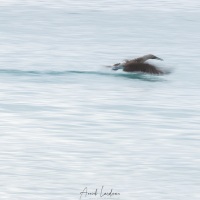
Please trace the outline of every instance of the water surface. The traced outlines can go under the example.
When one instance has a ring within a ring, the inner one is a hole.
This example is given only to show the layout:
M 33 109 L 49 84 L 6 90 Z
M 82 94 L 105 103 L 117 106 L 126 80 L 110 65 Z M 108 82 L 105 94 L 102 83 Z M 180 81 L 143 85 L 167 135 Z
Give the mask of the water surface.
M 26 200 L 45 200 L 66 199 L 75 200 L 80 198 L 80 193 L 86 186 L 90 192 L 103 186 L 106 192 L 112 190 L 121 194 L 117 199 L 154 200 L 179 199 L 183 200 L 200 198 L 199 186 L 200 182 L 200 152 L 199 145 L 200 97 L 199 93 L 200 77 L 199 45 L 200 41 L 199 14 L 200 3 L 196 0 L 188 1 L 165 1 L 157 0 L 150 4 L 145 0 L 116 2 L 112 0 L 96 2 L 90 0 L 80 1 L 33 1 L 11 0 L 1 1 L 0 12 L 0 116 L 0 174 L 1 184 L 0 191 L 1 199 Z M 104 66 L 115 63 L 127 58 L 134 58 L 148 53 L 152 53 L 164 59 L 164 62 L 150 61 L 160 66 L 173 69 L 172 74 L 165 76 L 155 76 L 111 71 Z M 81 199 L 89 199 L 88 196 Z

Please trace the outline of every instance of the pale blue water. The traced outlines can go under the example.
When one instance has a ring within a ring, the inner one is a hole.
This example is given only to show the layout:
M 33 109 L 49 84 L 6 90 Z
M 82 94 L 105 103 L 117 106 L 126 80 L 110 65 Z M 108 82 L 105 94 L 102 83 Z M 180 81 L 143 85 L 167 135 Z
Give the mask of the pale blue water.
M 91 192 L 104 186 L 104 190 L 117 192 L 121 194 L 107 199 L 136 200 L 178 200 L 200 200 L 200 91 L 200 61 L 199 57 L 200 49 L 200 4 L 198 0 L 186 1 L 180 0 L 175 2 L 158 0 L 151 2 L 143 0 L 133 2 L 129 0 L 118 2 L 112 0 L 99 2 L 89 0 L 79 1 L 21 1 L 14 0 L 10 1 L 0 1 L 0 158 L 0 199 L 17 200 L 75 200 L 80 198 L 80 193 L 86 187 Z M 173 69 L 173 73 L 166 76 L 153 76 L 110 71 L 104 67 L 128 58 L 134 58 L 148 53 L 152 53 L 164 59 L 164 62 L 152 61 L 160 66 Z M 104 199 L 99 196 L 86 196 L 81 199 Z

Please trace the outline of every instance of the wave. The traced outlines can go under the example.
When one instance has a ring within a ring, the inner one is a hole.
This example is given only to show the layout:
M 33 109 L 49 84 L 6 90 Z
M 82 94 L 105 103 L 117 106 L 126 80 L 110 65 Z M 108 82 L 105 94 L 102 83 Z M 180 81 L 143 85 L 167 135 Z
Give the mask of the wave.
M 2 75 L 4 74 L 16 76 L 63 76 L 73 74 L 92 75 L 108 76 L 115 77 L 119 77 L 131 79 L 137 79 L 154 82 L 161 81 L 165 81 L 162 77 L 162 79 L 158 76 L 151 75 L 139 73 L 133 73 L 119 72 L 95 71 L 86 71 L 76 70 L 78 71 L 72 70 L 56 71 L 50 70 L 46 70 L 42 71 L 38 70 L 25 70 L 7 69 L 0 69 L 0 76 L 2 73 Z

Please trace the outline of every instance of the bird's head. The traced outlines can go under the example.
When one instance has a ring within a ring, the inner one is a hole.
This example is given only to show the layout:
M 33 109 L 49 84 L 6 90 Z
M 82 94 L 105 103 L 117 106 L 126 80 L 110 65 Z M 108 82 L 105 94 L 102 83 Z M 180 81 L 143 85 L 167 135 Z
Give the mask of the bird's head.
M 117 66 L 121 64 L 122 63 L 117 63 L 112 66 Z

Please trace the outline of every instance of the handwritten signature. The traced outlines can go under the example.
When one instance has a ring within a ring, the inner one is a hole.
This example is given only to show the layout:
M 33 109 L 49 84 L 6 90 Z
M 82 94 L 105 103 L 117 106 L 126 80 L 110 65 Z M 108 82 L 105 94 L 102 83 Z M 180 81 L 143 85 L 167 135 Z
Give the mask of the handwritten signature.
M 118 196 L 119 198 L 120 194 L 119 192 L 114 192 L 113 189 L 109 189 L 111 190 L 109 192 L 105 192 L 104 190 L 104 186 L 102 186 L 99 193 L 98 189 L 96 189 L 92 192 L 89 192 L 87 187 L 84 188 L 82 192 L 80 192 L 80 200 L 83 198 L 81 197 L 98 197 L 102 198 L 102 197 L 106 198 L 104 197 L 110 198 L 116 196 L 114 197 Z

